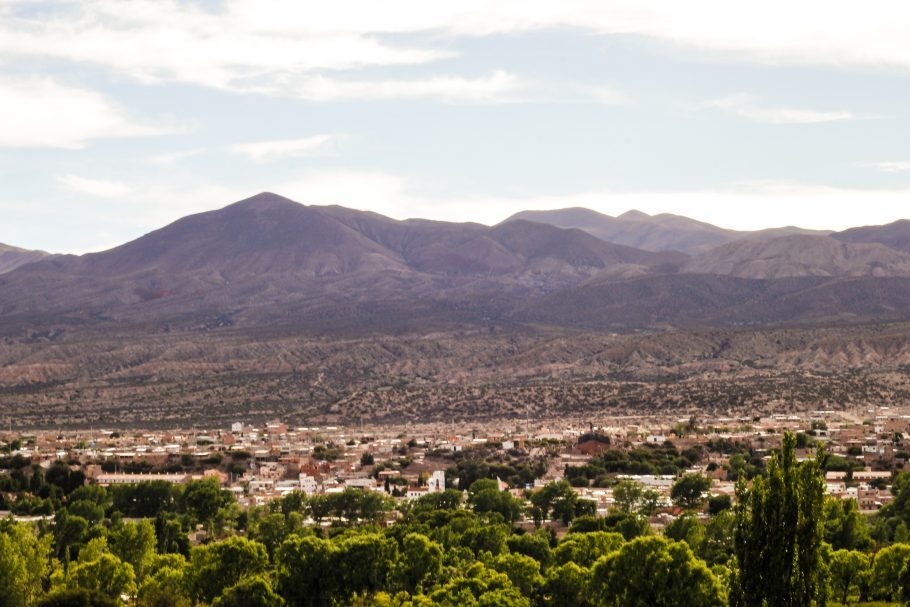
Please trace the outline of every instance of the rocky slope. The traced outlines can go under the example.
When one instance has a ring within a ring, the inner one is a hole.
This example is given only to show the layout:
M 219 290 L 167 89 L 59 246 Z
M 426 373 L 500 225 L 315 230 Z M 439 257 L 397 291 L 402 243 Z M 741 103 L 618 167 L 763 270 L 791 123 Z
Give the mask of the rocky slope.
M 33 251 L 10 246 L 0 243 L 0 274 L 4 274 L 24 265 L 41 259 L 49 255 L 42 251 Z
M 774 279 L 812 276 L 835 277 L 870 276 L 881 277 L 910 275 L 910 254 L 902 253 L 881 244 L 850 244 L 825 236 L 794 235 L 777 238 L 738 241 L 717 247 L 688 261 L 682 269 L 688 273 L 711 274 L 756 279 Z

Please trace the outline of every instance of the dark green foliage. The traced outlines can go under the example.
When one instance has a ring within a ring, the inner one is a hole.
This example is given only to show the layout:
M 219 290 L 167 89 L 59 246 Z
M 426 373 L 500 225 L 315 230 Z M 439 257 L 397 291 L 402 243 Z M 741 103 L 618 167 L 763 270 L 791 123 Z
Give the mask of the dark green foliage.
M 130 517 L 152 518 L 160 513 L 176 511 L 181 492 L 179 486 L 166 481 L 151 481 L 128 485 L 111 486 L 110 491 L 114 508 L 125 516 Z
M 856 500 L 850 499 L 841 500 L 833 499 L 827 499 L 824 505 L 824 541 L 830 544 L 836 550 L 869 550 L 873 545 L 868 524 L 864 516 L 860 513 Z
M 222 541 L 194 548 L 191 553 L 189 575 L 190 594 L 197 600 L 210 602 L 220 595 L 224 590 L 240 582 L 244 577 L 263 573 L 268 565 L 268 556 L 264 545 L 236 536 Z
M 649 446 L 626 450 L 609 450 L 593 458 L 585 469 L 585 475 L 592 479 L 607 473 L 639 475 L 648 474 L 666 474 L 675 475 L 699 462 L 702 456 L 701 452 L 696 450 L 687 450 L 681 453 L 671 445 L 663 446 Z
M 532 493 L 529 498 L 532 505 L 532 513 L 535 523 L 539 524 L 544 520 L 552 519 L 561 521 L 565 524 L 569 524 L 575 517 L 592 514 L 591 503 L 586 500 L 581 500 L 576 492 L 567 481 L 563 480 L 549 483 L 539 490 Z
M 824 602 L 826 594 L 821 578 L 820 548 L 822 540 L 822 511 L 824 495 L 824 479 L 820 465 L 824 454 L 820 451 L 816 459 L 797 464 L 795 457 L 795 437 L 789 433 L 784 436 L 782 451 L 772 459 L 766 475 L 755 479 L 751 490 L 742 481 L 737 488 L 738 499 L 735 544 L 740 571 L 731 598 L 731 605 L 750 607 L 809 607 L 816 601 Z
M 657 537 L 647 537 L 634 540 L 597 562 L 592 571 L 592 588 L 601 605 L 613 607 L 723 607 L 725 603 L 721 584 L 708 568 L 694 556 L 686 544 Z
M 54 593 L 48 596 L 37 604 L 37 607 L 119 607 L 117 601 L 106 596 L 99 592 L 82 589 L 73 589 L 71 590 L 65 590 Z
M 708 499 L 708 512 L 712 515 L 716 515 L 726 510 L 732 509 L 732 498 L 728 495 L 716 495 L 718 496 L 713 496 Z
M 674 503 L 683 507 L 692 509 L 700 507 L 704 502 L 706 493 L 710 488 L 711 484 L 711 480 L 699 474 L 686 474 L 676 481 L 671 490 L 671 498 Z
M 256 576 L 244 579 L 228 589 L 212 603 L 212 607 L 283 607 L 285 601 L 274 592 L 268 580 L 260 576 Z

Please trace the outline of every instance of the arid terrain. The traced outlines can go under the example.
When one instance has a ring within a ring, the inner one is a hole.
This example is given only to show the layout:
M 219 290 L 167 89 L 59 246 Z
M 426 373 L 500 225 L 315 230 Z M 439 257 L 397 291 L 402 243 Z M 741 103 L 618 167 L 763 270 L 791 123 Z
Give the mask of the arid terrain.
M 843 328 L 751 329 L 624 334 L 611 334 L 493 327 L 408 335 L 302 337 L 261 334 L 235 329 L 152 336 L 90 336 L 74 341 L 36 338 L 31 344 L 5 342 L 0 347 L 0 421 L 24 426 L 82 426 L 111 424 L 149 426 L 281 417 L 312 423 L 372 421 L 405 422 L 525 417 L 621 415 L 625 412 L 699 414 L 720 417 L 768 412 L 910 403 L 910 332 L 905 325 L 860 325 Z
M 752 233 L 734 233 L 679 217 L 632 214 L 591 223 L 619 229 L 617 239 L 648 246 L 650 251 L 599 239 L 595 231 L 513 219 L 493 227 L 418 220 L 401 221 L 347 208 L 305 206 L 273 194 L 262 194 L 221 209 L 188 217 L 110 251 L 79 256 L 43 255 L 0 276 L 0 420 L 22 426 L 183 425 L 197 420 L 294 418 L 332 422 L 364 419 L 393 422 L 529 416 L 620 414 L 624 411 L 703 412 L 718 416 L 773 410 L 840 408 L 869 402 L 907 404 L 906 371 L 910 366 L 910 256 L 902 247 L 905 222 L 830 235 L 789 228 Z

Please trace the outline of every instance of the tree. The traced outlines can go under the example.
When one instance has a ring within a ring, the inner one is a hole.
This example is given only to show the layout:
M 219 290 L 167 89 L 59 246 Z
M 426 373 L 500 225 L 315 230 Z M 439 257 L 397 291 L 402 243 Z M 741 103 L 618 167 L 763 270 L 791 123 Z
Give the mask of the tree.
M 743 479 L 737 485 L 737 518 L 735 545 L 739 568 L 731 594 L 731 605 L 747 607 L 808 607 L 816 600 L 824 603 L 825 593 L 820 577 L 822 567 L 819 553 L 822 540 L 822 511 L 824 495 L 824 480 L 821 464 L 825 456 L 820 446 L 815 458 L 798 464 L 795 457 L 795 438 L 790 432 L 783 436 L 782 451 L 772 458 L 765 475 L 754 479 L 752 488 L 748 489 Z
M 119 597 L 115 600 L 97 591 L 93 591 L 84 589 L 69 589 L 56 591 L 37 603 L 37 607 L 118 607 L 123 604 L 119 599 Z
M 715 516 L 722 512 L 732 508 L 732 498 L 728 495 L 716 495 L 718 496 L 713 496 L 708 499 L 708 511 L 710 515 Z
M 580 501 L 578 495 L 570 484 L 564 480 L 549 483 L 539 490 L 531 494 L 530 500 L 534 509 L 535 522 L 539 524 L 542 520 L 551 518 L 560 520 L 565 524 L 569 524 L 578 514 L 576 509 Z
M 674 503 L 682 507 L 692 509 L 698 508 L 703 505 L 705 498 L 705 493 L 711 488 L 711 480 L 704 476 L 699 474 L 686 474 L 679 478 L 674 484 L 671 490 L 671 498 Z
M 664 530 L 664 535 L 668 538 L 675 541 L 682 541 L 688 544 L 694 553 L 699 553 L 704 542 L 706 533 L 705 527 L 695 515 L 690 513 L 676 518 L 667 525 Z
M 142 520 L 134 523 L 122 522 L 113 528 L 108 537 L 108 542 L 112 553 L 123 561 L 130 564 L 133 568 L 139 582 L 143 579 L 146 566 L 150 559 L 155 556 L 157 543 L 153 524 L 147 520 Z
M 492 562 L 493 569 L 508 576 L 512 584 L 525 596 L 532 596 L 542 584 L 544 580 L 540 573 L 540 564 L 532 558 L 523 555 L 506 553 L 495 557 Z
M 870 579 L 870 587 L 874 598 L 887 601 L 896 601 L 900 600 L 902 590 L 901 585 L 901 574 L 910 560 L 910 545 L 896 544 L 879 551 L 874 557 Z
M 703 562 L 697 559 L 686 544 L 652 536 L 635 539 L 597 562 L 592 569 L 592 589 L 597 599 L 597 604 L 604 607 L 725 607 L 725 598 L 721 584 Z
M 267 515 L 257 522 L 255 529 L 255 536 L 257 540 L 262 542 L 266 547 L 270 556 L 273 556 L 278 548 L 290 535 L 301 532 L 303 528 L 302 519 L 298 513 L 293 512 L 288 515 L 281 513 L 273 513 Z
M 527 533 L 519 535 L 512 535 L 507 538 L 507 545 L 510 552 L 518 554 L 522 554 L 530 557 L 537 561 L 544 569 L 549 566 L 553 558 L 550 543 L 549 535 L 543 531 L 538 531 L 534 533 Z
M 910 541 L 910 503 L 910 472 L 901 472 L 895 476 L 892 483 L 891 492 L 894 498 L 880 509 L 876 515 L 875 536 L 881 543 L 899 542 L 906 542 Z
M 548 572 L 547 577 L 541 590 L 541 602 L 544 607 L 562 607 L 566 606 L 581 607 L 592 607 L 591 597 L 588 591 L 591 579 L 591 571 L 572 562 L 569 562 L 561 566 L 553 568 Z
M 620 548 L 624 544 L 624 539 L 619 533 L 593 532 L 580 534 L 571 533 L 562 539 L 553 552 L 555 562 L 560 565 L 567 564 L 571 562 L 583 567 L 590 567 L 600 558 Z
M 661 506 L 664 499 L 661 493 L 654 489 L 645 489 L 642 494 L 638 509 L 638 514 L 645 517 L 648 517 L 654 514 Z
M 440 493 L 430 493 L 422 496 L 415 501 L 411 509 L 412 512 L 442 510 L 456 510 L 460 508 L 462 500 L 462 492 L 454 489 L 447 489 Z
M 375 592 L 386 587 L 394 565 L 398 558 L 398 547 L 396 541 L 379 534 L 367 533 L 349 537 L 340 542 L 334 560 L 335 566 L 341 577 L 343 588 L 349 593 L 364 592 Z
M 180 554 L 184 556 L 189 556 L 190 550 L 190 544 L 189 539 L 184 531 L 178 516 L 172 513 L 168 514 L 162 513 L 158 513 L 155 519 L 155 534 L 158 542 L 157 549 L 158 553 L 171 553 Z
M 497 488 L 486 488 L 469 497 L 469 502 L 475 512 L 479 514 L 493 512 L 499 513 L 507 522 L 516 522 L 521 516 L 524 506 L 522 501 L 514 497 L 507 491 L 501 491 Z M 484 482 L 485 478 L 474 483 L 473 487 L 480 483 Z
M 283 607 L 285 603 L 283 599 L 274 592 L 267 579 L 261 576 L 246 578 L 227 589 L 212 603 L 212 607 Z
M 180 491 L 178 487 L 172 483 L 164 480 L 158 481 L 146 481 L 138 483 L 125 485 L 116 485 L 109 488 L 113 504 L 113 508 L 127 517 L 146 518 L 156 517 L 160 513 L 177 511 L 177 501 Z
M 829 583 L 833 594 L 842 604 L 846 604 L 849 596 L 853 592 L 860 593 L 863 581 L 869 572 L 869 557 L 861 552 L 841 549 L 834 551 L 828 563 L 829 575 Z
M 137 607 L 191 607 L 191 602 L 188 595 L 186 571 L 187 567 L 185 559 L 180 555 L 168 555 L 156 558 L 149 566 L 146 577 L 139 589 Z
M 824 512 L 824 540 L 830 544 L 836 550 L 858 550 L 862 551 L 871 548 L 872 542 L 868 525 L 865 518 L 860 514 L 856 500 L 852 499 L 838 499 L 830 498 L 825 501 Z
M 734 541 L 736 525 L 736 514 L 728 509 L 709 519 L 705 525 L 704 541 L 702 542 L 701 547 L 697 552 L 698 556 L 704 560 L 710 565 L 725 564 L 730 560 L 734 553 Z
M 396 573 L 405 590 L 412 593 L 422 590 L 423 585 L 426 581 L 431 586 L 433 581 L 439 577 L 442 571 L 443 553 L 442 546 L 423 535 L 415 533 L 409 533 L 403 538 L 399 557 L 396 567 Z
M 135 575 L 131 566 L 110 553 L 104 553 L 94 560 L 87 562 L 81 562 L 72 566 L 67 573 L 67 585 L 71 588 L 78 588 L 98 592 L 113 599 L 118 599 L 122 594 L 131 595 L 135 593 L 136 589 Z
M 489 569 L 480 563 L 474 563 L 465 570 L 462 575 L 452 579 L 442 586 L 433 591 L 430 595 L 433 607 L 530 607 L 530 601 L 517 590 L 506 575 Z
M 633 513 L 642 499 L 644 490 L 641 482 L 630 480 L 622 480 L 615 485 L 612 491 L 614 503 L 614 507 L 621 512 L 627 514 Z
M 77 556 L 79 546 L 86 541 L 90 523 L 84 518 L 67 514 L 64 510 L 55 517 L 54 525 L 55 549 L 56 556 L 66 563 Z
M 203 480 L 191 481 L 187 484 L 180 498 L 180 504 L 182 511 L 189 515 L 196 523 L 203 524 L 211 533 L 216 517 L 221 509 L 226 507 L 234 501 L 230 493 L 221 489 L 219 481 L 215 478 L 209 478 Z
M 38 537 L 32 529 L 23 524 L 13 523 L 9 528 L 0 534 L 0 600 L 0 607 L 24 607 L 33 605 L 41 594 L 43 581 L 49 570 L 49 560 L 52 548 L 50 536 Z
M 281 545 L 278 551 L 276 572 L 278 591 L 291 607 L 325 607 L 332 603 L 332 595 L 339 581 L 335 575 L 326 575 L 325 572 L 333 571 L 336 549 L 332 542 L 310 536 L 292 536 Z
M 233 586 L 246 576 L 253 576 L 264 572 L 268 564 L 268 555 L 264 545 L 241 537 L 235 536 L 224 540 L 192 549 L 188 574 L 191 594 L 196 601 L 211 602 L 227 588 Z

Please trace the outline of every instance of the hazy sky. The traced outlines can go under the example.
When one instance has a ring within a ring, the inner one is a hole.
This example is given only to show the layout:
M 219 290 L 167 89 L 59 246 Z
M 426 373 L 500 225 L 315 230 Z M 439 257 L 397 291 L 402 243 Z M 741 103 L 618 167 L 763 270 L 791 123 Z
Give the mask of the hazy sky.
M 0 0 L 0 242 L 58 252 L 81 252 L 114 246 L 189 213 L 217 208 L 266 189 L 308 204 L 336 203 L 402 218 L 411 216 L 496 223 L 519 209 L 585 206 L 613 215 L 631 209 L 682 214 L 743 230 L 787 224 L 833 229 L 910 217 L 910 10 L 908 2 L 677 0 L 496 0 L 166 1 L 97 0 L 61 1 Z

